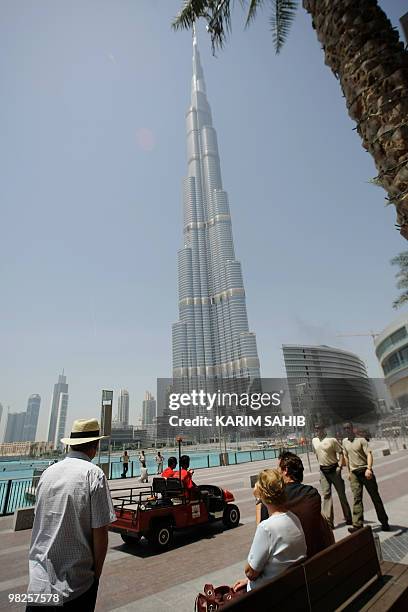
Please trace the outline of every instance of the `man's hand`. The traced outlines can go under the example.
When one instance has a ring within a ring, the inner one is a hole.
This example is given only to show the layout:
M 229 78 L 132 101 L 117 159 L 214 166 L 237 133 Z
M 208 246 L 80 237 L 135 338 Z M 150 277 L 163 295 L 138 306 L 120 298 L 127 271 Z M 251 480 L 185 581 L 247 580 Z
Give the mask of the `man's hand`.
M 232 588 L 234 592 L 235 592 L 241 589 L 247 585 L 248 583 L 248 579 L 243 579 L 239 580 L 234 584 Z
M 257 579 L 260 574 L 260 572 L 258 572 L 255 570 L 247 563 L 245 567 L 245 574 L 248 579 L 252 581 Z
M 365 477 L 367 480 L 371 480 L 373 476 L 372 470 L 369 468 L 367 468 L 365 472 Z

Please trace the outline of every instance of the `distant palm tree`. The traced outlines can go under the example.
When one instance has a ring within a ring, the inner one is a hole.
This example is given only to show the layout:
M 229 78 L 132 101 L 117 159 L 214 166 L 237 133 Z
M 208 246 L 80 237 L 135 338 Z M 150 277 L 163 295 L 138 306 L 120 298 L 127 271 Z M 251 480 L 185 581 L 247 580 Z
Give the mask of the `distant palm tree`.
M 399 38 L 398 33 L 378 4 L 377 0 L 303 0 L 303 6 L 312 18 L 312 23 L 325 54 L 325 62 L 340 82 L 350 117 L 357 122 L 357 131 L 361 137 L 363 146 L 373 157 L 378 173 L 373 181 L 387 190 L 389 203 L 395 204 L 397 212 L 397 226 L 402 236 L 408 240 L 408 52 Z M 213 48 L 222 47 L 230 30 L 233 0 L 184 0 L 182 9 L 173 22 L 174 29 L 191 28 L 197 19 L 202 18 L 206 20 Z M 240 0 L 241 4 L 248 7 L 245 25 L 249 25 L 260 8 L 267 4 L 271 7 L 270 24 L 276 53 L 280 52 L 286 39 L 298 5 L 297 0 Z
M 399 271 L 395 274 L 397 281 L 397 289 L 403 290 L 399 297 L 393 302 L 393 307 L 396 309 L 400 307 L 404 304 L 408 302 L 408 251 L 405 251 L 396 256 L 391 260 L 391 264 L 399 266 Z

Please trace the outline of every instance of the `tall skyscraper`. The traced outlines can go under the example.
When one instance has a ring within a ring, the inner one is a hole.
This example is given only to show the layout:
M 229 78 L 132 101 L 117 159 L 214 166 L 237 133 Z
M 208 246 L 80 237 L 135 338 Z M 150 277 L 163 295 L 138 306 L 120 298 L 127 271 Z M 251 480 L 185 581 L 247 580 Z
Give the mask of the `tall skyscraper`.
M 8 412 L 7 419 L 6 428 L 4 436 L 4 442 L 17 442 L 24 441 L 23 437 L 26 414 L 25 412 L 15 413 Z
M 60 395 L 63 393 L 68 395 L 68 385 L 66 382 L 66 377 L 63 372 L 60 376 L 59 374 L 58 382 L 54 385 L 54 389 L 53 394 L 50 411 L 49 426 L 48 432 L 48 436 L 47 440 L 50 442 L 56 443 L 57 424 L 60 402 Z
M 154 421 L 154 417 L 156 417 L 156 401 L 153 395 L 148 391 L 146 391 L 145 396 L 143 403 L 142 422 L 142 426 L 144 427 L 148 425 L 152 425 Z
M 54 442 L 54 447 L 62 449 L 63 445 L 60 440 L 65 437 L 66 423 L 68 408 L 68 393 L 60 392 L 59 397 L 58 412 L 56 430 L 56 434 Z
M 35 441 L 38 421 L 41 402 L 41 398 L 39 394 L 34 394 L 29 397 L 27 405 L 26 415 L 24 427 L 23 437 L 24 441 Z
M 224 388 L 225 382 L 231 383 L 234 379 L 259 379 L 260 368 L 255 334 L 249 331 L 244 287 L 240 262 L 235 258 L 230 212 L 227 193 L 223 190 L 216 132 L 212 124 L 211 110 L 207 98 L 203 72 L 198 49 L 196 36 L 194 31 L 193 42 L 193 70 L 191 96 L 191 105 L 186 114 L 188 174 L 184 182 L 184 246 L 178 253 L 179 305 L 179 321 L 173 325 L 173 383 L 186 389 L 199 387 Z
M 121 389 L 119 393 L 118 400 L 117 423 L 123 426 L 127 426 L 129 423 L 129 392 L 125 389 Z

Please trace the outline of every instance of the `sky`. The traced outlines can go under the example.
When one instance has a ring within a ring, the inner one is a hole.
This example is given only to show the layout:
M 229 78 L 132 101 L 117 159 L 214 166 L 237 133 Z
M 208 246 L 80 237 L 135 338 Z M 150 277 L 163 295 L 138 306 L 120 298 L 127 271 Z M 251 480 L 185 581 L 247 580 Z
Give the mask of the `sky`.
M 40 393 L 42 402 L 37 439 L 45 439 L 53 386 L 64 367 L 69 387 L 68 430 L 73 419 L 100 415 L 101 389 L 114 389 L 115 411 L 119 388 L 129 389 L 131 422 L 140 414 L 145 389 L 155 393 L 156 379 L 171 374 L 171 324 L 177 320 L 177 251 L 182 245 L 182 180 L 186 173 L 185 113 L 189 104 L 192 47 L 190 32 L 172 32 L 170 22 L 181 6 L 181 0 L 2 0 L 0 8 L 1 71 L 0 114 L 0 204 L 1 220 L 0 261 L 0 403 L 4 406 L 0 440 L 5 426 L 7 407 L 16 412 L 25 410 L 29 394 Z M 379 332 L 399 314 L 391 306 L 397 294 L 391 258 L 408 247 L 394 227 L 395 209 L 385 206 L 385 192 L 368 182 L 377 172 L 350 119 L 338 83 L 326 65 L 308 14 L 300 7 L 283 53 L 275 56 L 266 11 L 245 31 L 243 14 L 237 2 L 229 44 L 214 57 L 203 23 L 198 26 L 199 45 L 219 146 L 224 187 L 229 194 L 236 255 L 242 263 L 250 328 L 256 333 L 263 377 L 284 376 L 282 343 L 327 344 L 352 351 L 365 361 L 370 376 L 380 376 L 371 337 L 337 337 L 341 334 Z M 405 1 L 379 1 L 395 26 L 407 7 Z

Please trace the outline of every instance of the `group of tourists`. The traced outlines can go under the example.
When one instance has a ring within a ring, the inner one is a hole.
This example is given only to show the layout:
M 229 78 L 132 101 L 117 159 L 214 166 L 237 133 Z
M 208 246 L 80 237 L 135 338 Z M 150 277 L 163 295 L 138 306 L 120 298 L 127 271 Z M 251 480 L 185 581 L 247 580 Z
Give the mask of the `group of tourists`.
M 328 437 L 324 427 L 319 425 L 313 445 L 319 463 L 323 505 L 318 490 L 302 483 L 304 468 L 300 457 L 290 451 L 280 454 L 277 468 L 265 469 L 259 473 L 253 492 L 256 502 L 257 526 L 245 568 L 245 578 L 238 580 L 233 587 L 235 591 L 256 588 L 301 559 L 313 556 L 334 542 L 332 528 L 334 528 L 332 484 L 338 493 L 346 522 L 350 524 L 350 532 L 359 529 L 363 526 L 362 494 L 364 486 L 372 499 L 383 529 L 389 530 L 388 518 L 381 500 L 373 470 L 373 454 L 366 439 L 356 436 L 352 424 L 346 424 L 346 436 L 341 444 L 334 438 Z M 48 467 L 43 473 L 37 486 L 35 514 L 29 556 L 29 594 L 44 594 L 58 596 L 60 602 L 54 607 L 47 605 L 47 611 L 56 612 L 61 609 L 94 611 L 100 578 L 108 547 L 108 527 L 116 518 L 106 477 L 101 469 L 92 462 L 101 439 L 99 424 L 96 419 L 74 421 L 70 437 L 60 441 L 71 448 L 64 460 Z M 167 468 L 163 470 L 163 457 L 157 452 L 157 470 L 164 478 L 180 478 L 188 495 L 196 489 L 188 455 L 181 456 L 178 471 L 176 457 L 169 457 Z M 341 473 L 344 466 L 347 468 L 354 500 L 352 513 L 348 503 Z M 145 456 L 142 450 L 139 455 L 141 469 L 147 469 Z M 122 457 L 124 468 L 129 461 L 126 451 Z M 39 608 L 28 605 L 27 610 L 31 612 Z
M 390 527 L 373 470 L 373 454 L 366 438 L 356 435 L 352 423 L 344 425 L 345 437 L 341 444 L 335 437 L 328 437 L 324 425 L 317 425 L 317 436 L 311 441 L 319 464 L 321 490 L 323 497 L 323 505 L 319 492 L 312 486 L 302 484 L 304 468 L 300 457 L 290 452 L 284 452 L 279 457 L 277 469 L 267 469 L 260 472 L 253 492 L 257 502 L 256 511 L 257 527 L 244 571 L 246 577 L 236 582 L 233 587 L 234 591 L 249 590 L 259 586 L 282 572 L 291 565 L 305 558 L 309 558 L 333 543 L 334 516 L 332 494 L 332 484 L 337 491 L 346 523 L 352 533 L 362 528 L 364 519 L 362 498 L 364 486 L 372 500 L 383 531 L 389 531 Z M 347 470 L 354 501 L 352 512 L 347 500 L 344 481 L 341 475 L 344 466 Z
M 320 468 L 320 482 L 323 499 L 323 513 L 333 530 L 334 526 L 332 487 L 333 485 L 339 497 L 346 525 L 350 525 L 349 532 L 351 533 L 363 527 L 364 518 L 363 513 L 363 489 L 366 489 L 371 498 L 383 531 L 390 531 L 388 518 L 378 490 L 378 485 L 373 470 L 373 455 L 367 439 L 356 434 L 352 423 L 346 423 L 344 427 L 345 435 L 341 445 L 335 437 L 328 437 L 324 424 L 316 427 L 317 435 L 312 441 L 313 446 Z M 342 471 L 343 467 L 347 468 L 353 499 L 353 510 L 352 513 L 346 495 Z
M 147 469 L 145 452 L 141 450 L 138 455 L 138 458 L 140 466 L 140 482 L 144 483 L 148 482 L 148 471 Z M 123 469 L 121 477 L 126 479 L 129 466 L 130 457 L 126 449 L 120 459 L 123 465 Z M 159 450 L 156 455 L 155 460 L 157 467 L 157 474 L 161 474 L 163 471 L 164 458 Z

